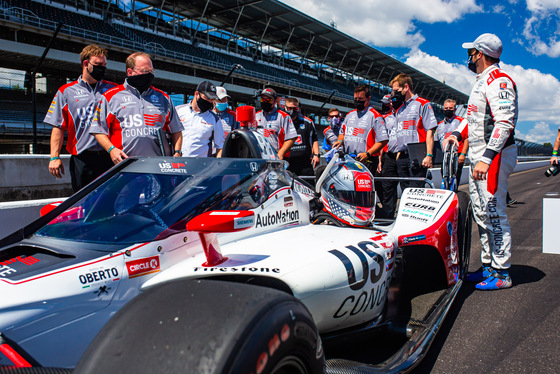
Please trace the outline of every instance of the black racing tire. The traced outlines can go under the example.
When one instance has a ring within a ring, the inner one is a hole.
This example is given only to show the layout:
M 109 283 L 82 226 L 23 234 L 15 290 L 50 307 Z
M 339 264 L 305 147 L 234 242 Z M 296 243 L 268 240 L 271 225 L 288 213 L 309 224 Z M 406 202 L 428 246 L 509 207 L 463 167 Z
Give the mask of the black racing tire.
M 464 280 L 468 272 L 469 267 L 471 243 L 473 218 L 472 207 L 470 199 L 467 193 L 462 191 L 458 191 L 457 195 L 459 202 L 458 236 L 459 258 L 459 278 Z
M 98 334 L 78 364 L 74 374 L 93 373 L 254 373 L 286 374 L 291 373 L 312 374 L 324 372 L 324 355 L 322 345 L 317 329 L 309 312 L 301 302 L 289 294 L 274 289 L 238 283 L 209 280 L 179 280 L 160 285 L 147 290 L 119 311 Z

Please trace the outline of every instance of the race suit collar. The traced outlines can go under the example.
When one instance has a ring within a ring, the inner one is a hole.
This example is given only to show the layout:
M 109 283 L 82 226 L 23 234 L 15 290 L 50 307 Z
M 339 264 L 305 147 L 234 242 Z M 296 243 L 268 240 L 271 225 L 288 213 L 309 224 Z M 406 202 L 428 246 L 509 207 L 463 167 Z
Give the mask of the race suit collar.
M 96 82 L 95 86 L 91 86 L 89 83 L 84 80 L 83 79 L 81 74 L 80 77 L 78 79 L 78 84 L 82 87 L 86 88 L 90 93 L 96 91 L 97 86 L 101 80 Z
M 486 68 L 484 71 L 477 75 L 477 79 L 478 79 L 484 76 L 490 72 L 490 71 L 498 68 L 498 69 L 500 68 L 498 63 L 496 63 Z

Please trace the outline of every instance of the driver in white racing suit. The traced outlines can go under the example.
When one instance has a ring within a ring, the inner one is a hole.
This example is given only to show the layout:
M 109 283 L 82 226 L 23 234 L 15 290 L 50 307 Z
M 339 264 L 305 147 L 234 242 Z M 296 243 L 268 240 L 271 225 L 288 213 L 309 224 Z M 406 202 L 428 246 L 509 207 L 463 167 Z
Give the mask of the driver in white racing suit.
M 479 227 L 479 233 L 482 246 L 481 256 L 482 266 L 478 271 L 468 275 L 466 280 L 478 282 L 476 288 L 482 290 L 494 290 L 512 287 L 512 281 L 509 272 L 511 253 L 511 231 L 506 212 L 506 198 L 508 187 L 508 179 L 516 164 L 517 150 L 514 139 L 514 130 L 518 115 L 518 98 L 516 84 L 498 65 L 502 49 L 502 43 L 496 35 L 487 33 L 480 36 L 472 43 L 464 43 L 462 47 L 468 49 L 470 69 L 478 74 L 468 102 L 467 120 L 468 124 L 468 136 L 472 165 L 475 165 L 470 177 L 469 188 L 475 219 Z M 463 124 L 450 136 L 448 141 L 460 141 L 467 135 Z

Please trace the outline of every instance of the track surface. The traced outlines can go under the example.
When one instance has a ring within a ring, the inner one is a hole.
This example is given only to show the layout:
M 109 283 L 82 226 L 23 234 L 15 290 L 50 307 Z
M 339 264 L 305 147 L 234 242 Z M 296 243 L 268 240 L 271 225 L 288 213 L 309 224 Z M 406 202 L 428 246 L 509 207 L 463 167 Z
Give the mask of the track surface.
M 513 288 L 499 291 L 479 291 L 474 289 L 474 284 L 466 283 L 457 297 L 427 356 L 412 373 L 551 373 L 560 371 L 560 254 L 542 254 L 542 223 L 543 198 L 560 198 L 560 176 L 545 178 L 544 173 L 546 167 L 514 174 L 510 178 L 509 194 L 519 202 L 507 209 L 513 237 L 511 274 L 514 284 Z M 480 244 L 476 223 L 473 230 L 470 271 L 480 268 Z M 558 240 L 560 240 L 560 225 L 558 225 Z

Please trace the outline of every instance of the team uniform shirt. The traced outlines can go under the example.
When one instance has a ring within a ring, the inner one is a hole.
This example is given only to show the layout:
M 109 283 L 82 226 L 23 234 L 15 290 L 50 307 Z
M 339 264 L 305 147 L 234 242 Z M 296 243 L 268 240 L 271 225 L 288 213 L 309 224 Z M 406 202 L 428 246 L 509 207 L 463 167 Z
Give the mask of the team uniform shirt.
M 93 151 L 99 151 L 104 150 L 90 133 L 90 126 L 93 115 L 95 111 L 95 105 L 101 98 L 104 93 L 118 85 L 115 83 L 103 80 L 97 82 L 94 88 L 93 88 L 79 76 L 78 80 L 62 85 L 53 99 L 46 115 L 44 122 L 69 132 L 66 147 L 67 151 L 73 155 L 79 154 L 86 150 Z
M 515 144 L 514 137 L 514 130 L 518 116 L 518 99 L 516 83 L 495 63 L 479 74 L 470 95 L 467 110 L 468 134 L 469 146 L 471 157 L 475 162 L 482 161 L 490 165 L 493 159 L 500 153 L 503 148 Z M 458 135 L 458 140 L 462 140 L 461 133 L 464 129 L 461 125 L 454 135 Z
M 360 112 L 356 109 L 349 112 L 344 121 L 342 126 L 341 133 L 344 134 L 344 152 L 347 154 L 357 154 L 365 152 L 377 142 L 381 142 L 388 139 L 388 135 L 385 120 L 373 107 L 370 107 Z M 380 155 L 378 153 L 372 156 Z
M 236 120 L 236 112 L 228 108 L 224 111 L 218 111 L 214 112 L 222 123 L 223 129 L 226 136 L 233 130 L 240 128 L 240 124 Z
M 174 133 L 182 131 L 183 127 L 178 117 L 174 107 L 168 95 L 164 92 L 152 86 L 142 94 L 135 88 L 131 86 L 126 82 L 105 93 L 98 104 L 93 119 L 90 132 L 103 134 L 107 135 L 114 146 L 120 149 L 129 156 L 161 156 L 162 154 L 158 139 L 159 131 L 163 130 L 167 132 Z
M 395 111 L 395 115 L 397 124 L 397 152 L 407 151 L 406 145 L 412 143 L 425 142 L 427 130 L 434 129 L 437 125 L 437 120 L 430 102 L 416 95 L 404 103 Z
M 312 147 L 313 143 L 318 141 L 316 129 L 313 122 L 310 118 L 299 115 L 297 119 L 293 122 L 298 136 L 290 150 L 285 157 L 293 159 L 300 158 L 311 159 Z
M 389 152 L 396 153 L 397 151 L 397 128 L 396 119 L 393 113 L 388 113 L 383 115 L 385 122 L 388 134 L 388 142 L 384 148 L 384 150 Z
M 225 138 L 224 130 L 221 122 L 216 114 L 209 110 L 203 113 L 195 112 L 191 106 L 192 102 L 190 102 L 176 107 L 180 120 L 184 127 L 183 136 L 182 152 L 184 157 L 207 157 L 211 156 L 213 144 L 216 149 L 222 149 Z
M 270 112 L 265 113 L 261 110 L 256 113 L 257 127 L 257 132 L 261 133 L 268 141 L 276 152 L 281 148 L 285 140 L 293 139 L 297 138 L 298 135 L 291 118 L 286 112 L 273 108 Z
M 435 138 L 440 142 L 440 146 L 443 151 L 443 144 L 445 139 L 449 136 L 456 130 L 458 129 L 460 125 L 464 122 L 463 126 L 467 126 L 467 120 L 462 117 L 454 115 L 451 119 L 446 118 L 438 123 Z M 464 140 L 465 138 L 459 142 L 458 151 L 462 152 Z

